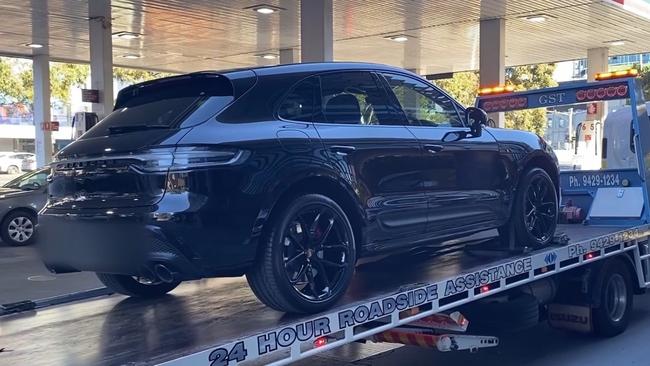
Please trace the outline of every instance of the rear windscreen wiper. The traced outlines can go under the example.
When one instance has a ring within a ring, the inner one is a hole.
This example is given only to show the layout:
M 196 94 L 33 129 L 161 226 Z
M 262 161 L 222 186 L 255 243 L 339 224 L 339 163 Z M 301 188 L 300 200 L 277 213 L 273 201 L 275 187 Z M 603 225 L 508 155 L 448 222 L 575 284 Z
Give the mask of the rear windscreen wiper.
M 135 125 L 112 126 L 108 127 L 108 132 L 111 134 L 116 134 L 135 131 L 139 131 L 153 129 L 168 129 L 171 127 L 167 125 L 154 125 L 139 124 Z

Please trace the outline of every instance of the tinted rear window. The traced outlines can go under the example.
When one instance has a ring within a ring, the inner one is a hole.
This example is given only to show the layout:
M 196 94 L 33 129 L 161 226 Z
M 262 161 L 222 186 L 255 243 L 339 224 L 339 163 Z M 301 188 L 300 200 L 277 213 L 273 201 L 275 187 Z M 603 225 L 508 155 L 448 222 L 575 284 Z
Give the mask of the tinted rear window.
M 233 100 L 233 90 L 232 85 L 226 77 L 214 75 L 174 78 L 135 86 L 124 89 L 118 94 L 114 111 L 82 137 L 87 138 L 147 129 L 188 127 L 205 121 L 217 113 Z

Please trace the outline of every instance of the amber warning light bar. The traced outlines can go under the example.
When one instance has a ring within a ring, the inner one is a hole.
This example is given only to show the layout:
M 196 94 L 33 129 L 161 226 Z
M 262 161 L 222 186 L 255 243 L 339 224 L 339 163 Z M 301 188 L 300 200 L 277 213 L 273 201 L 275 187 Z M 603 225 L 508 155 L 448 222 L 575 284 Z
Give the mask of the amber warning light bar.
M 636 69 L 628 69 L 626 70 L 622 70 L 610 72 L 598 73 L 596 74 L 595 79 L 599 81 L 602 80 L 606 80 L 620 78 L 630 77 L 634 77 L 638 76 L 638 70 Z
M 479 95 L 491 95 L 509 93 L 514 91 L 514 86 L 510 85 L 497 85 L 499 86 L 480 88 L 478 92 Z

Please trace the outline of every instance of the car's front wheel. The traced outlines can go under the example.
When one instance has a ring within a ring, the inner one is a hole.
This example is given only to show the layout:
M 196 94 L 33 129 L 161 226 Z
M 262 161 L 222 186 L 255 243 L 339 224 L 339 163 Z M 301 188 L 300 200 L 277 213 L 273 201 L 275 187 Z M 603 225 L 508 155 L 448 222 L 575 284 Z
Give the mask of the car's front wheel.
M 10 174 L 14 175 L 20 173 L 20 168 L 18 166 L 12 165 L 7 168 L 7 173 Z
M 14 246 L 22 246 L 31 244 L 34 240 L 36 220 L 34 215 L 26 211 L 19 210 L 13 212 L 6 216 L 2 223 L 1 232 L 2 240 L 9 245 Z
M 554 237 L 558 218 L 558 199 L 555 185 L 547 172 L 540 168 L 533 168 L 526 171 L 521 179 L 515 198 L 511 220 L 514 227 L 515 238 L 516 244 L 536 248 L 542 247 L 551 243 Z M 507 231 L 507 226 L 502 231 Z
M 312 313 L 324 310 L 333 305 L 345 292 L 351 280 L 356 259 L 355 242 L 352 227 L 346 214 L 338 204 L 330 198 L 317 194 L 308 194 L 296 198 L 282 207 L 272 217 L 260 245 L 260 251 L 257 262 L 247 274 L 248 283 L 255 294 L 266 305 L 279 311 L 299 313 Z
M 154 281 L 140 277 L 124 275 L 101 273 L 96 273 L 98 278 L 108 289 L 121 294 L 132 297 L 151 298 L 161 296 L 171 291 L 179 285 L 181 281 L 166 282 L 158 281 Z

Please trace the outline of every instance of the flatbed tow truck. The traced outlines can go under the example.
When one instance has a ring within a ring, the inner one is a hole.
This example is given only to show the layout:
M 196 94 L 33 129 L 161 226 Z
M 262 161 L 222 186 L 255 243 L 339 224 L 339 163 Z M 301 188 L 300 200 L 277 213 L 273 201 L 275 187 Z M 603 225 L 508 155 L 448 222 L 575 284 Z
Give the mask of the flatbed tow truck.
M 476 236 L 442 251 L 424 248 L 358 265 L 350 290 L 335 308 L 322 313 L 310 315 L 290 315 L 271 310 L 257 301 L 242 278 L 195 281 L 182 285 L 170 295 L 154 300 L 140 300 L 114 295 L 0 316 L 0 365 L 95 365 L 135 364 L 190 365 L 286 364 L 356 341 L 392 342 L 428 346 L 442 351 L 471 350 L 499 345 L 497 337 L 465 335 L 469 323 L 461 314 L 465 308 L 475 315 L 484 306 L 494 308 L 495 300 L 518 292 L 538 297 L 536 320 L 546 318 L 557 326 L 611 336 L 624 331 L 632 293 L 642 293 L 650 284 L 650 209 L 648 203 L 648 173 L 644 158 L 650 151 L 650 123 L 640 89 L 633 76 L 532 91 L 481 96 L 476 104 L 490 112 L 497 112 L 624 99 L 632 106 L 633 141 L 638 162 L 637 170 L 570 171 L 561 173 L 563 203 L 566 207 L 567 197 L 580 203 L 587 213 L 586 224 L 558 225 L 558 238 L 551 247 L 528 251 L 489 235 Z M 603 184 L 591 184 L 598 177 L 617 175 L 619 179 L 602 179 Z M 501 327 L 516 326 L 505 319 Z M 639 192 L 644 199 L 636 204 Z

